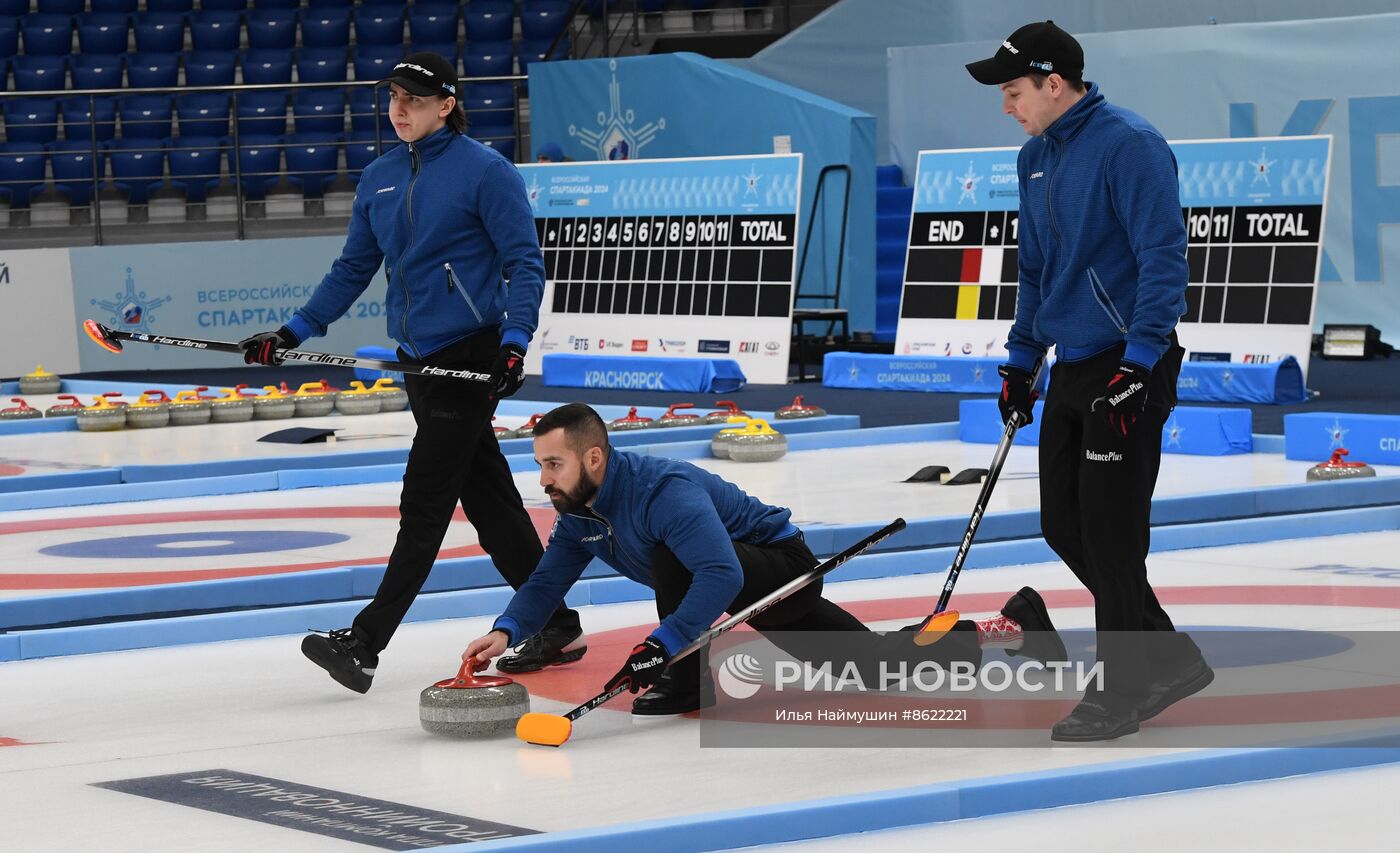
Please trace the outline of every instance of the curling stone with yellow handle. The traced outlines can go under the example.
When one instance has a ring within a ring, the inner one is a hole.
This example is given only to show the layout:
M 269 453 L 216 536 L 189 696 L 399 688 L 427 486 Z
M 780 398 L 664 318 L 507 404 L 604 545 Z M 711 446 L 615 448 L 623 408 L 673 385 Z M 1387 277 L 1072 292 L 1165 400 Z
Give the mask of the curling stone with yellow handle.
M 752 419 L 745 426 L 744 431 L 732 438 L 728 447 L 730 459 L 739 462 L 761 462 L 774 461 L 783 457 L 787 451 L 787 439 L 762 419 Z
M 261 420 L 293 418 L 295 412 L 295 401 L 276 386 L 264 386 L 264 394 L 255 398 L 253 402 L 255 419 Z
M 731 416 L 728 420 L 730 427 L 719 431 L 712 437 L 711 444 L 712 455 L 718 458 L 729 459 L 729 446 L 734 437 L 743 433 L 750 419 L 746 416 Z
M 112 400 L 109 395 L 105 394 L 94 398 L 94 404 L 86 407 L 77 413 L 76 418 L 78 430 L 86 432 L 97 432 L 114 431 L 124 429 L 126 418 L 126 404 L 119 404 Z
M 232 388 L 221 388 L 221 396 L 209 400 L 212 423 L 235 423 L 251 421 L 254 416 L 254 396 L 242 393 L 246 385 L 240 384 Z
M 19 380 L 20 393 L 36 395 L 55 394 L 59 392 L 61 384 L 61 377 L 44 369 L 42 365 L 38 365 L 32 373 L 22 375 Z
M 405 410 L 408 406 L 408 397 L 405 390 L 396 386 L 391 378 L 383 377 L 375 381 L 371 389 L 380 400 L 380 412 L 395 412 Z
M 316 417 L 328 415 L 335 409 L 335 389 L 331 388 L 325 379 L 314 382 L 303 383 L 292 396 L 294 403 L 296 417 Z
M 141 395 L 139 399 L 126 409 L 126 426 L 133 429 L 156 428 L 168 426 L 171 418 L 169 405 L 171 401 L 165 392 L 160 390 L 148 390 Z
M 352 389 L 338 392 L 335 396 L 334 406 L 337 411 L 344 415 L 362 415 L 378 413 L 382 407 L 376 391 L 371 387 L 366 387 L 363 382 L 356 380 L 350 383 Z

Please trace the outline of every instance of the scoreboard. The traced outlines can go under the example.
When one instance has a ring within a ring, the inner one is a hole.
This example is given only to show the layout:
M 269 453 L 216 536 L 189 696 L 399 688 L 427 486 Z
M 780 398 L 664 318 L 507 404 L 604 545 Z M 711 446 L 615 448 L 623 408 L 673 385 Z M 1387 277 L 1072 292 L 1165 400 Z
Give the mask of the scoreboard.
M 520 165 L 529 194 L 546 269 L 546 287 L 535 347 L 539 352 L 735 359 L 751 382 L 784 383 L 787 379 L 801 164 L 801 154 Z M 538 372 L 538 359 L 526 363 Z
M 1181 205 L 1188 236 L 1187 308 L 1178 332 L 1187 351 L 1226 361 L 1266 362 L 1291 354 L 1306 368 L 1321 251 L 1331 137 L 1320 136 L 1170 142 L 1178 163 Z M 921 151 L 917 169 L 909 245 L 896 346 L 898 353 L 1000 357 L 1015 311 L 1019 196 L 1016 172 L 1017 148 Z

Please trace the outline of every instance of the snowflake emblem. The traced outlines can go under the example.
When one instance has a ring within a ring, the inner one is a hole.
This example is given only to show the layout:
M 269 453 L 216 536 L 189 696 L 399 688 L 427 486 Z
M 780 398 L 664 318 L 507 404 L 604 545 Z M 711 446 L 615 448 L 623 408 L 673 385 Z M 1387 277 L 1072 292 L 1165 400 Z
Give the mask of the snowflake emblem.
M 1169 447 L 1181 448 L 1180 438 L 1186 429 L 1179 424 L 1176 414 L 1174 414 L 1172 420 L 1166 427 L 1168 440 L 1166 445 Z
M 1222 383 L 1226 385 L 1231 385 L 1233 378 L 1233 372 L 1227 369 L 1222 372 Z
M 1333 425 L 1325 427 L 1330 439 L 1330 449 L 1336 449 L 1344 447 L 1344 442 L 1345 436 L 1350 430 L 1341 426 L 1339 418 L 1334 420 Z
M 122 330 L 144 333 L 152 333 L 151 325 L 156 318 L 155 309 L 171 301 L 170 295 L 154 298 L 149 297 L 145 291 L 137 291 L 132 274 L 132 268 L 126 267 L 125 291 L 114 294 L 114 299 L 110 301 L 91 299 L 91 304 L 109 313 L 109 324 Z
M 745 197 L 750 195 L 757 196 L 758 192 L 758 185 L 763 176 L 757 173 L 755 167 L 751 165 L 749 173 L 742 178 L 745 184 Z
M 1270 186 L 1269 175 L 1269 170 L 1277 161 L 1267 159 L 1266 151 L 1266 147 L 1261 147 L 1261 153 L 1258 160 L 1248 161 L 1252 168 L 1253 178 L 1251 182 L 1251 186 L 1261 182 L 1266 186 Z
M 975 201 L 976 197 L 976 189 L 982 178 L 974 170 L 972 162 L 970 161 L 966 174 L 957 177 L 961 191 L 958 203 L 960 204 L 964 201 Z
M 601 111 L 596 114 L 597 129 L 583 129 L 571 124 L 568 132 L 594 151 L 600 160 L 626 160 L 636 158 L 642 150 L 665 126 L 665 117 L 637 126 L 635 111 L 622 108 L 620 86 L 616 74 L 617 63 L 615 59 L 608 64 L 612 79 L 609 85 L 610 106 L 607 114 Z
M 536 177 L 532 175 L 531 182 L 527 188 L 528 199 L 532 210 L 538 211 L 538 206 L 541 192 L 541 188 Z

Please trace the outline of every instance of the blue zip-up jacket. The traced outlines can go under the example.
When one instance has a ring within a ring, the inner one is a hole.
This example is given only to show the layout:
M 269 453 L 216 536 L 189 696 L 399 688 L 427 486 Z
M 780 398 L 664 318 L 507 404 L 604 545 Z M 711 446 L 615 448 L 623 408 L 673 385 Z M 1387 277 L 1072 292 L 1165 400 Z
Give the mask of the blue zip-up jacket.
M 654 585 L 650 557 L 653 547 L 664 544 L 695 577 L 677 610 L 663 620 L 653 634 L 672 655 L 697 638 L 723 614 L 743 586 L 743 572 L 732 543 L 771 544 L 798 534 L 788 509 L 768 506 L 716 475 L 685 462 L 634 454 L 612 448 L 604 477 L 588 513 L 559 515 L 542 559 L 493 626 L 505 632 L 513 645 L 538 632 L 592 559 L 598 557 L 624 576 L 650 587 Z
M 1187 238 L 1180 201 L 1175 157 L 1161 134 L 1137 114 L 1108 103 L 1092 83 L 1083 97 L 1040 136 L 1030 139 L 1018 153 L 1020 216 L 1018 228 L 1019 285 L 1016 314 L 1007 345 L 1010 363 L 1029 372 L 1051 344 L 1057 346 L 1057 357 L 1070 361 L 1086 358 L 1127 340 L 1124 359 L 1151 369 L 1169 346 L 1170 335 L 1186 308 Z
M 383 262 L 387 271 L 387 333 L 415 358 L 422 358 L 484 328 L 501 327 L 502 341 L 526 350 L 536 328 L 544 286 L 543 259 L 524 182 L 515 166 L 495 151 L 446 127 L 414 143 L 398 146 L 374 160 L 364 171 L 356 192 L 344 250 L 305 305 L 286 325 L 302 341 L 321 334 L 356 302 Z

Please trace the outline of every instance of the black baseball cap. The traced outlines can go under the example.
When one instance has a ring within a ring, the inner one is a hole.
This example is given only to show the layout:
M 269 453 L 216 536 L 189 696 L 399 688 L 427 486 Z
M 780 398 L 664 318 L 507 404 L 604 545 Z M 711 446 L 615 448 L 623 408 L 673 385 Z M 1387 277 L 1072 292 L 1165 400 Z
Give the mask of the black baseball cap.
M 408 55 L 392 68 L 389 76 L 380 81 L 380 85 L 396 83 L 413 95 L 424 96 L 449 96 L 458 97 L 458 81 L 455 67 L 452 62 L 433 52 L 425 51 Z
M 965 65 L 971 76 L 980 83 L 988 85 L 1000 85 L 1029 74 L 1047 75 L 1054 72 L 1069 80 L 1082 80 L 1084 61 L 1082 47 L 1072 36 L 1050 21 L 1025 24 L 1006 39 L 993 57 Z

